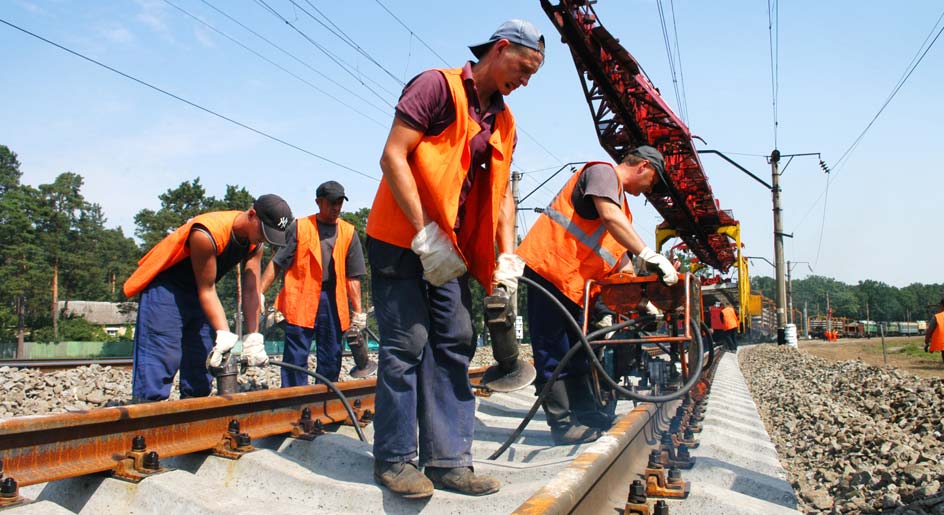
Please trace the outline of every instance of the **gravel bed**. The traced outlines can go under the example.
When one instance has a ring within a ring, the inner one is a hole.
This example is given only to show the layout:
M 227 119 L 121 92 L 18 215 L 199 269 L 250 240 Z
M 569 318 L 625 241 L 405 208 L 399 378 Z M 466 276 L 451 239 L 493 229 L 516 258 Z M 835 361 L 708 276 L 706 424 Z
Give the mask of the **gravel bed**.
M 944 385 L 939 379 L 924 379 L 892 369 L 877 368 L 858 361 L 831 362 L 786 346 L 760 345 L 742 350 L 740 355 L 741 367 L 766 428 L 777 448 L 782 463 L 806 513 L 944 514 L 944 422 Z
M 0 418 L 89 410 L 93 408 L 128 404 L 131 397 L 131 369 L 92 365 L 72 369 L 47 372 L 36 369 L 0 368 Z M 280 387 L 280 368 L 273 366 L 262 368 L 250 368 L 237 379 L 240 392 Z M 472 361 L 471 367 L 486 366 L 493 362 L 490 347 L 479 347 Z M 342 359 L 341 380 L 357 380 L 349 377 L 349 372 L 355 365 L 350 355 Z M 176 377 L 171 392 L 171 399 L 179 399 L 178 382 Z M 521 357 L 530 358 L 532 350 L 528 344 L 521 347 Z M 313 351 L 309 358 L 309 366 L 312 371 L 317 367 Z M 376 353 L 372 353 L 371 358 L 376 361 Z M 273 359 L 281 360 L 281 356 L 273 356 Z

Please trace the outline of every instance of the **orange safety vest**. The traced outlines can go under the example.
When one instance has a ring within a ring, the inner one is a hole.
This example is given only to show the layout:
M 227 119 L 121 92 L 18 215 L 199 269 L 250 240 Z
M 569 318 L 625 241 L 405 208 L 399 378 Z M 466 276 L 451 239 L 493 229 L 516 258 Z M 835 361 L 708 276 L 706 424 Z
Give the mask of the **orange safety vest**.
M 722 321 L 722 310 L 721 308 L 713 306 L 709 308 L 710 316 L 711 330 L 724 330 L 724 325 Z
M 474 181 L 466 199 L 464 221 L 457 236 L 454 229 L 458 213 L 460 192 L 471 164 L 470 141 L 481 129 L 468 113 L 468 101 L 461 76 L 461 68 L 437 70 L 445 77 L 456 111 L 456 120 L 439 135 L 425 136 L 410 154 L 408 160 L 421 202 L 429 217 L 438 224 L 456 246 L 471 275 L 483 285 L 487 293 L 491 293 L 491 279 L 496 260 L 495 243 L 500 207 L 509 184 L 511 159 L 515 138 L 515 120 L 508 107 L 496 114 L 495 125 L 489 141 L 491 152 L 489 170 Z M 367 225 L 367 233 L 373 238 L 403 248 L 409 248 L 416 232 L 395 201 L 385 176 L 381 182 L 373 203 Z
M 738 329 L 738 318 L 736 313 L 732 306 L 725 306 L 722 310 L 722 315 L 723 329 L 727 330 Z
M 931 334 L 929 350 L 931 352 L 944 351 L 944 310 L 942 312 L 935 314 L 936 327 L 932 334 Z
M 276 298 L 275 306 L 284 316 L 286 321 L 294 325 L 310 328 L 314 328 L 324 276 L 320 241 L 315 214 L 304 218 L 297 219 L 297 242 L 294 263 L 285 271 L 283 288 Z M 338 219 L 337 238 L 332 252 L 337 282 L 335 290 L 335 298 L 342 332 L 350 328 L 350 320 L 346 279 L 346 257 L 353 239 L 356 235 L 354 226 L 348 222 Z
M 626 249 L 607 231 L 600 217 L 595 220 L 590 220 L 580 217 L 575 211 L 571 197 L 579 177 L 588 166 L 609 163 L 589 162 L 578 172 L 574 174 L 538 219 L 517 249 L 517 254 L 522 257 L 529 267 L 553 285 L 563 294 L 578 305 L 583 305 L 584 286 L 588 279 L 600 280 L 610 274 Z M 623 197 L 623 190 L 620 184 L 621 209 L 631 223 L 632 216 Z
M 187 243 L 192 227 L 197 223 L 208 230 L 215 244 L 217 257 L 223 252 L 230 239 L 235 219 L 243 211 L 218 211 L 201 214 L 192 218 L 158 243 L 138 261 L 138 267 L 132 275 L 124 282 L 123 289 L 126 297 L 130 298 L 141 292 L 157 275 L 190 256 L 190 249 Z M 257 245 L 250 245 L 249 255 L 255 251 Z

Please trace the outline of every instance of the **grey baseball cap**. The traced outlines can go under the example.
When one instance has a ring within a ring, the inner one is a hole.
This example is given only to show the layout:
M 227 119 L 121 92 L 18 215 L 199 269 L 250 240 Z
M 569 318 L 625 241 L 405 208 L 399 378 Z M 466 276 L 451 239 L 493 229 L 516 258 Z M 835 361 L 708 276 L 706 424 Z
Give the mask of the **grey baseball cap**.
M 545 41 L 544 37 L 538 29 L 531 23 L 527 21 L 518 19 L 512 19 L 501 24 L 487 41 L 477 44 L 468 46 L 477 59 L 481 59 L 488 51 L 492 44 L 502 39 L 506 39 L 511 42 L 530 48 L 539 52 L 543 55 L 545 54 Z
M 316 193 L 316 198 L 324 198 L 331 202 L 335 202 L 339 199 L 343 198 L 345 201 L 350 200 L 346 197 L 344 188 L 341 184 L 335 181 L 328 181 L 318 186 Z
M 634 155 L 647 161 L 652 165 L 657 174 L 659 179 L 665 186 L 669 186 L 665 173 L 665 164 L 664 157 L 659 150 L 652 146 L 646 145 L 642 145 L 629 152 L 629 154 Z

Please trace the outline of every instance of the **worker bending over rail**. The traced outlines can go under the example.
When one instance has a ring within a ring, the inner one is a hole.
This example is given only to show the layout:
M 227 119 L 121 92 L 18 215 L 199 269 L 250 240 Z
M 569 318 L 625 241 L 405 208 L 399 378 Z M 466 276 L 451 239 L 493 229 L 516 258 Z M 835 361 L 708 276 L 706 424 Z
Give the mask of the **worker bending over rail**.
M 281 197 L 270 194 L 259 197 L 248 211 L 221 211 L 202 214 L 191 219 L 157 244 L 138 263 L 138 268 L 124 284 L 124 294 L 130 298 L 141 293 L 134 337 L 132 396 L 135 401 L 152 401 L 168 399 L 174 375 L 180 370 L 180 398 L 207 396 L 211 392 L 212 377 L 207 368 L 221 366 L 223 356 L 237 344 L 238 337 L 231 330 L 215 286 L 222 277 L 241 262 L 245 264 L 242 279 L 242 297 L 248 333 L 243 340 L 242 354 L 252 366 L 268 363 L 262 335 L 258 331 L 260 304 L 259 283 L 263 241 L 278 246 L 285 245 L 285 230 L 293 219 L 289 206 Z
M 668 259 L 649 248 L 635 230 L 624 192 L 634 196 L 650 192 L 658 180 L 664 182 L 664 158 L 658 150 L 650 146 L 641 146 L 631 152 L 617 165 L 601 162 L 589 162 L 569 180 L 534 224 L 517 250 L 527 265 L 523 275 L 551 292 L 567 307 L 574 320 L 580 320 L 586 280 L 600 280 L 617 271 L 632 271 L 631 253 L 659 270 L 666 285 L 677 283 L 677 272 Z M 573 357 L 552 386 L 542 405 L 555 442 L 559 444 L 571 444 L 594 440 L 613 423 L 611 417 L 599 410 L 589 382 L 590 365 L 586 353 L 580 352 Z M 579 338 L 550 299 L 534 288 L 528 288 L 528 320 L 537 374 L 536 387 L 540 392 L 568 350 L 579 343 Z
M 515 19 L 502 24 L 487 42 L 469 47 L 479 61 L 454 69 L 427 70 L 409 82 L 401 96 L 381 160 L 383 175 L 367 224 L 367 253 L 372 272 L 372 292 L 381 338 L 375 406 L 374 480 L 395 493 L 408 498 L 431 497 L 434 486 L 472 495 L 490 494 L 500 489 L 498 480 L 473 473 L 471 449 L 473 437 L 475 402 L 467 374 L 474 348 L 469 277 L 476 279 L 490 293 L 496 279 L 513 291 L 522 270 L 513 253 L 515 208 L 510 188 L 510 165 L 516 139 L 515 119 L 502 98 L 525 85 L 544 62 L 544 38 L 531 23 Z M 418 456 L 425 475 L 412 462 Z
M 342 185 L 334 180 L 319 185 L 316 191 L 317 214 L 298 219 L 286 230 L 286 245 L 280 248 L 263 273 L 261 290 L 265 293 L 279 274 L 285 272 L 284 286 L 276 298 L 275 306 L 285 317 L 285 343 L 283 356 L 284 362 L 306 368 L 313 338 L 317 343 L 316 358 L 316 372 L 332 382 L 337 381 L 341 372 L 342 333 L 349 330 L 353 333 L 366 328 L 367 317 L 362 308 L 361 279 L 367 273 L 359 238 L 353 225 L 339 218 L 344 201 L 348 200 Z M 309 376 L 304 373 L 281 368 L 281 387 L 307 385 Z

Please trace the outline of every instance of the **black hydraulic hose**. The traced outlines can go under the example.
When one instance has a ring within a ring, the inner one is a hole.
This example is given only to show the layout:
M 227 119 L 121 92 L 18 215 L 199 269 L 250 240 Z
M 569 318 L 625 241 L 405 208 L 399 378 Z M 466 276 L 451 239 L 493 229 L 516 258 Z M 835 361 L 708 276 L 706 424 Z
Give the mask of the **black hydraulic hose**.
M 589 338 L 638 323 L 651 321 L 653 317 L 644 317 L 601 329 L 584 336 L 581 328 L 564 305 L 546 289 L 531 279 L 522 276 L 519 279 L 542 293 L 554 303 L 580 339 L 580 344 L 569 349 L 554 371 L 550 379 L 544 386 L 540 394 L 526 416 L 505 443 L 487 459 L 494 460 L 501 456 L 521 433 L 536 413 L 537 408 L 549 392 L 552 384 L 579 349 L 585 349 L 593 365 L 606 384 L 623 396 L 638 402 L 663 403 L 679 399 L 687 393 L 698 380 L 704 365 L 703 344 L 699 327 L 692 322 L 694 339 L 697 343 L 696 363 L 687 382 L 678 390 L 669 394 L 647 396 L 625 389 L 610 377 L 589 343 Z
M 359 438 L 363 442 L 368 442 L 362 431 L 357 418 L 346 396 L 338 389 L 334 383 L 318 373 L 296 365 L 274 360 L 269 360 L 269 364 L 308 374 L 310 376 L 323 383 L 338 396 L 349 416 L 352 422 L 354 428 Z

